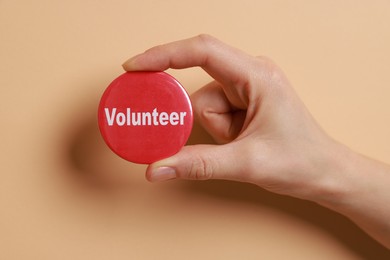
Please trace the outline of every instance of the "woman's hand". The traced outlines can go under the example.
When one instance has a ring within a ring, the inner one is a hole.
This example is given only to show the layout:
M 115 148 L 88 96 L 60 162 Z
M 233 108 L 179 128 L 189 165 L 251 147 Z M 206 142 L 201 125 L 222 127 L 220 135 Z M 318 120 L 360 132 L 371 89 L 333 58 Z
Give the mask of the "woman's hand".
M 123 65 L 124 69 L 130 71 L 140 70 L 161 71 L 171 68 L 178 69 L 200 66 L 215 80 L 198 90 L 191 98 L 195 117 L 219 144 L 215 145 L 199 145 L 187 146 L 174 156 L 151 164 L 147 169 L 146 178 L 151 181 L 159 181 L 177 178 L 198 180 L 213 179 L 222 179 L 253 183 L 270 191 L 313 201 L 339 212 L 349 217 L 384 245 L 390 246 L 390 194 L 388 187 L 390 183 L 390 170 L 388 166 L 356 154 L 332 139 L 319 127 L 296 94 L 282 71 L 268 58 L 251 56 L 241 51 L 231 47 L 208 35 L 201 35 L 196 37 L 155 47 L 126 61 Z
M 191 98 L 195 117 L 220 145 L 197 145 L 184 147 L 178 154 L 150 165 L 147 171 L 147 178 L 151 181 L 158 181 L 176 178 L 204 180 L 205 179 L 226 179 L 253 183 L 274 192 L 300 197 L 313 196 L 313 189 L 322 189 L 321 185 L 333 186 L 328 176 L 329 161 L 334 160 L 336 143 L 325 134 L 313 119 L 295 93 L 281 70 L 268 58 L 251 56 L 229 46 L 210 36 L 202 35 L 193 38 L 155 47 L 125 62 L 123 66 L 127 70 L 163 71 L 169 68 L 181 69 L 196 66 L 200 66 L 216 80 L 194 93 Z

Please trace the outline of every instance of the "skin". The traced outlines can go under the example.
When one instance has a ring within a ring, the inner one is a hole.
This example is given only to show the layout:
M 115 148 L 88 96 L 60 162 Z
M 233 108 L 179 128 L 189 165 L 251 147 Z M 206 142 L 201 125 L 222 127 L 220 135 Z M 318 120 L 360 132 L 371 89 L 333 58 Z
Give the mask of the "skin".
M 251 56 L 220 41 L 209 35 L 200 35 L 195 37 L 154 47 L 126 61 L 123 66 L 126 71 L 163 71 L 169 68 L 181 69 L 199 66 L 215 80 L 201 88 L 191 96 L 195 117 L 216 141 L 217 145 L 199 145 L 187 146 L 174 156 L 151 164 L 146 171 L 146 178 L 153 182 L 175 179 L 205 180 L 210 179 L 221 179 L 252 183 L 272 192 L 312 201 L 347 216 L 375 239 L 390 249 L 390 166 L 365 157 L 356 153 L 330 137 L 321 129 L 299 98 L 281 69 L 268 58 Z

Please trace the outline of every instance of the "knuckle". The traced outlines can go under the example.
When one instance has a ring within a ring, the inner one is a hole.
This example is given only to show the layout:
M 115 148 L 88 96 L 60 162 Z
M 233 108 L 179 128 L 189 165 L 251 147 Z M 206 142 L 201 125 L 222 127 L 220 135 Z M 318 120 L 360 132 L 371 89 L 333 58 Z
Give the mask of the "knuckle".
M 217 39 L 210 35 L 206 34 L 201 34 L 195 37 L 196 46 L 197 45 L 198 46 L 200 55 L 203 60 L 203 61 L 200 63 L 204 65 L 207 64 L 209 55 L 211 53 L 219 46 L 219 42 Z
M 198 155 L 194 157 L 191 164 L 189 169 L 188 174 L 189 179 L 200 180 L 207 180 L 212 178 L 213 174 L 213 168 L 209 162 L 208 161 L 208 160 L 203 157 Z
M 279 71 L 279 69 L 275 62 L 270 58 L 266 56 L 257 56 L 256 58 L 257 62 L 256 64 L 258 68 L 259 69 L 260 69 L 267 72 L 272 72 Z
M 256 71 L 261 74 L 261 77 L 268 86 L 272 86 L 273 88 L 282 87 L 286 84 L 287 80 L 283 72 L 279 66 L 270 58 L 265 56 L 257 56 L 256 59 Z
M 217 39 L 212 36 L 208 34 L 202 33 L 203 34 L 199 34 L 197 37 L 198 40 L 205 44 L 209 44 L 215 42 L 216 40 Z

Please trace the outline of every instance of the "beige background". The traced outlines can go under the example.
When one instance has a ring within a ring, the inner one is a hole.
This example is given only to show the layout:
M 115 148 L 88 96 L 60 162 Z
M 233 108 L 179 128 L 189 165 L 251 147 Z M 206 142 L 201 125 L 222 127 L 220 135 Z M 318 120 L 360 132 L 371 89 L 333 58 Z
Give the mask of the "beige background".
M 390 1 L 306 1 L 210 0 L 188 1 L 178 0 L 156 1 L 22 1 L 0 0 L 0 175 L 0 259 L 390 259 L 390 252 L 380 246 L 344 217 L 308 202 L 271 194 L 251 185 L 221 181 L 192 182 L 180 181 L 152 184 L 144 180 L 145 166 L 131 164 L 115 156 L 103 143 L 96 126 L 96 109 L 100 96 L 107 85 L 122 72 L 121 63 L 129 57 L 154 45 L 207 32 L 252 54 L 270 56 L 284 69 L 301 97 L 323 127 L 333 136 L 358 151 L 390 163 L 390 73 Z M 191 93 L 211 79 L 202 71 L 196 68 L 182 71 L 170 71 Z M 210 138 L 197 126 L 189 143 L 210 142 Z

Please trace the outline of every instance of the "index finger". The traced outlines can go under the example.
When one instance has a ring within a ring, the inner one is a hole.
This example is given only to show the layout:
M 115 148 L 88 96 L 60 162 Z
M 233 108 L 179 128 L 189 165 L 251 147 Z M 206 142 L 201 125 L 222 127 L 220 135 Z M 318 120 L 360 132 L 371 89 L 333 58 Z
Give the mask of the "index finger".
M 250 90 L 248 84 L 254 63 L 258 60 L 254 57 L 247 54 L 224 43 L 209 35 L 200 35 L 195 37 L 166 44 L 154 47 L 141 54 L 129 59 L 123 64 L 123 68 L 128 71 L 137 71 L 141 70 L 150 71 L 163 71 L 169 68 L 180 69 L 198 66 L 203 68 L 212 77 L 221 83 L 230 102 L 238 108 L 243 109 L 248 108 Z

